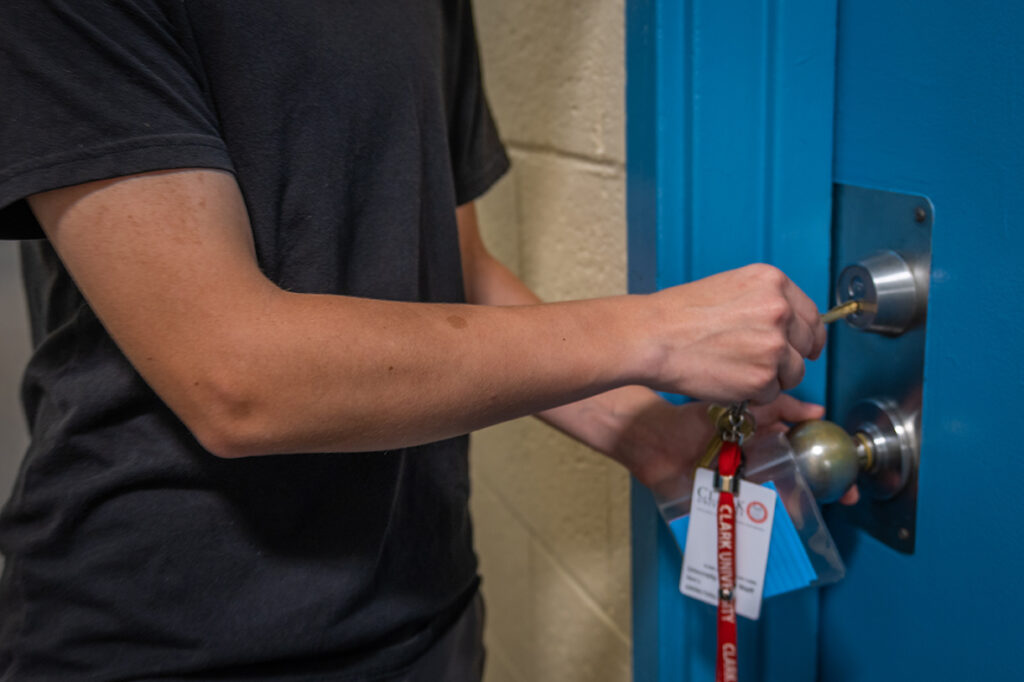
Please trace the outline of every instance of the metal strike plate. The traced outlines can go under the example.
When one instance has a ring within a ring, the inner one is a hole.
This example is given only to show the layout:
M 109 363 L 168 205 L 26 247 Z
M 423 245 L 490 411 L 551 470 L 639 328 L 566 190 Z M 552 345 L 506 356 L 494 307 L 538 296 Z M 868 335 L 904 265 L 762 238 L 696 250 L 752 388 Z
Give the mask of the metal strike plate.
M 918 470 L 920 463 L 920 419 L 924 361 L 928 283 L 930 276 L 933 206 L 926 197 L 839 184 L 834 186 L 832 271 L 835 275 L 833 300 L 842 301 L 866 292 L 880 305 L 869 314 L 830 329 L 827 403 L 830 413 L 852 430 L 864 419 L 863 401 L 883 399 L 893 410 L 906 417 L 907 431 L 913 439 L 911 461 L 906 466 L 897 491 L 879 488 L 878 481 L 861 474 L 861 501 L 853 507 L 833 509 L 831 518 L 857 525 L 882 542 L 902 552 L 913 553 L 915 544 Z M 907 310 L 909 300 L 898 286 L 886 289 L 886 282 L 909 279 L 901 273 L 901 260 L 916 284 L 914 304 Z M 879 287 L 860 289 L 870 271 Z

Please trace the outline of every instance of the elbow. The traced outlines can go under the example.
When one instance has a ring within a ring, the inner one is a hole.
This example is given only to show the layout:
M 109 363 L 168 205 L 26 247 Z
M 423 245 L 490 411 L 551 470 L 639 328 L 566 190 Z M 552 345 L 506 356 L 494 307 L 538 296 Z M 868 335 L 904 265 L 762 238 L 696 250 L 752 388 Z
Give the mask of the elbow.
M 179 408 L 175 410 L 192 435 L 205 450 L 217 458 L 226 459 L 235 459 L 273 453 L 272 426 L 265 417 L 266 411 L 258 409 L 261 402 L 258 394 L 243 381 L 223 377 L 192 383 L 185 399 L 178 401 Z
M 213 456 L 220 459 L 237 459 L 254 456 L 265 453 L 259 449 L 236 428 L 232 424 L 215 422 L 207 419 L 205 424 L 186 424 L 193 435 L 202 447 Z

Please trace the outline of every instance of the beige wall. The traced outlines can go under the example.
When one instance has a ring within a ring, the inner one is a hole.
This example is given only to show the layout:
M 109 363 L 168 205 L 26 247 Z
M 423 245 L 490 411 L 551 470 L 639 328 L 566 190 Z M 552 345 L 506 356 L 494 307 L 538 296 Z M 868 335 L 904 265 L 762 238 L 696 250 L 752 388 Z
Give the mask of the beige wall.
M 513 160 L 513 170 L 479 205 L 485 239 L 492 250 L 547 301 L 617 294 L 625 291 L 624 122 L 624 10 L 621 0 L 476 0 L 475 8 L 489 98 Z M 488 608 L 488 682 L 598 682 L 630 680 L 629 481 L 623 469 L 534 420 L 523 420 L 476 433 L 473 442 L 473 509 Z

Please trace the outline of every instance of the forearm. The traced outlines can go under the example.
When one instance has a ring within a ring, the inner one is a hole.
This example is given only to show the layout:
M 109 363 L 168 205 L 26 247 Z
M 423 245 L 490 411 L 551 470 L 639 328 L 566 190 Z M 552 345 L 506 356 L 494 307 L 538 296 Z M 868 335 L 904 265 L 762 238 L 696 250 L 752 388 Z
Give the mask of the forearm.
M 231 456 L 288 452 L 377 450 L 402 447 L 440 439 L 583 398 L 638 379 L 629 372 L 639 364 L 626 356 L 626 297 L 546 305 L 500 307 L 392 302 L 280 292 L 262 303 L 260 314 L 236 311 L 245 317 L 246 338 L 196 339 L 196 343 L 207 344 L 206 356 L 217 359 L 208 377 L 197 377 L 197 385 L 212 383 L 204 397 L 179 403 L 182 416 L 213 451 Z M 221 409 L 210 415 L 211 404 Z
M 619 387 L 587 398 L 538 411 L 535 416 L 601 453 L 613 455 L 647 445 L 652 445 L 651 440 L 661 437 L 662 431 L 646 433 L 637 417 L 646 411 L 660 408 L 666 402 L 653 391 L 642 386 L 633 385 Z M 483 250 L 476 254 L 466 272 L 467 289 L 472 302 L 491 306 L 536 304 L 541 301 L 520 279 Z

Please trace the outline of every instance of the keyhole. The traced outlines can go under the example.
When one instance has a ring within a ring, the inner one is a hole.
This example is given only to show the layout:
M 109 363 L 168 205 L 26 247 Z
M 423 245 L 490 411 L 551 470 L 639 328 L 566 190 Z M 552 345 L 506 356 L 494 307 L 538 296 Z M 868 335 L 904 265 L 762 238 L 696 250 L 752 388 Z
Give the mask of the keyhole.
M 859 275 L 855 275 L 850 280 L 848 284 L 847 291 L 848 295 L 851 300 L 862 300 L 866 292 L 866 286 L 863 278 Z

